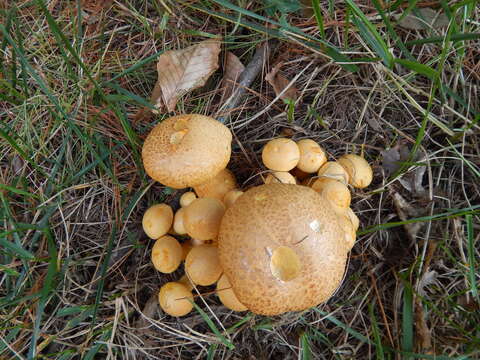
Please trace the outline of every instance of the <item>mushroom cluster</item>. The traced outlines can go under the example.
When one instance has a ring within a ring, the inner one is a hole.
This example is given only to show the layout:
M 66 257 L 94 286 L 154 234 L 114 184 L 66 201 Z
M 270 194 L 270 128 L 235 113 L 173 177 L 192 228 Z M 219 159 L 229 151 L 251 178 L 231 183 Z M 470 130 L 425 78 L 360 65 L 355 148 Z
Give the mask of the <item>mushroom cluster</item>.
M 142 157 L 147 174 L 164 185 L 174 188 L 191 188 L 180 196 L 180 208 L 175 211 L 167 204 L 154 204 L 144 214 L 142 225 L 147 236 L 155 240 L 151 253 L 152 265 L 161 273 L 173 273 L 184 262 L 185 275 L 176 281 L 165 283 L 158 294 L 160 307 L 170 316 L 184 316 L 193 309 L 193 288 L 216 285 L 216 294 L 223 305 L 234 311 L 249 310 L 258 314 L 273 315 L 310 308 L 329 299 L 341 283 L 348 253 L 355 243 L 359 220 L 350 207 L 351 201 L 350 187 L 363 188 L 372 182 L 372 169 L 363 157 L 352 154 L 343 155 L 336 161 L 328 161 L 324 149 L 312 139 L 304 139 L 297 142 L 286 138 L 276 138 L 266 143 L 262 151 L 262 160 L 269 173 L 261 175 L 265 184 L 241 190 L 233 173 L 226 168 L 230 158 L 232 136 L 228 128 L 213 118 L 194 114 L 171 117 L 157 125 L 149 134 L 142 149 Z

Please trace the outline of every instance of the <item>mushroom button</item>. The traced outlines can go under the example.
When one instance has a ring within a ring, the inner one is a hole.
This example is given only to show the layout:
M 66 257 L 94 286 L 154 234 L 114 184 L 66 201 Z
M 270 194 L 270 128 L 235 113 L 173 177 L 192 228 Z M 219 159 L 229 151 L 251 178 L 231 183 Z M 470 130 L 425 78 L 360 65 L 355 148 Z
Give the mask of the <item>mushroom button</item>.
M 372 181 L 373 177 L 373 173 L 372 169 L 366 160 L 362 157 L 357 155 L 351 154 L 347 154 L 339 158 L 338 161 L 345 169 L 349 175 L 350 180 L 349 181 L 351 185 L 357 188 L 364 188 L 368 186 Z
M 319 169 L 327 160 L 325 153 L 318 143 L 310 139 L 303 139 L 297 142 L 300 152 L 300 158 L 298 163 L 297 168 L 306 173 L 316 173 Z
M 300 155 L 300 151 L 296 143 L 290 139 L 282 138 L 278 138 L 270 141 L 265 145 L 262 151 L 262 160 L 265 166 L 270 169 L 276 171 L 290 171 L 296 166 L 299 161 Z
M 158 297 L 160 306 L 166 313 L 172 316 L 178 317 L 183 316 L 187 314 L 192 310 L 193 306 L 191 302 L 193 300 L 193 296 L 190 290 L 184 285 L 178 282 L 169 282 L 164 285 L 160 289 Z
M 142 223 L 143 229 L 147 236 L 153 239 L 157 239 L 162 236 L 166 234 L 170 229 L 172 225 L 173 221 L 173 213 L 172 209 L 169 205 L 165 204 L 156 204 L 147 209 L 143 216 Z

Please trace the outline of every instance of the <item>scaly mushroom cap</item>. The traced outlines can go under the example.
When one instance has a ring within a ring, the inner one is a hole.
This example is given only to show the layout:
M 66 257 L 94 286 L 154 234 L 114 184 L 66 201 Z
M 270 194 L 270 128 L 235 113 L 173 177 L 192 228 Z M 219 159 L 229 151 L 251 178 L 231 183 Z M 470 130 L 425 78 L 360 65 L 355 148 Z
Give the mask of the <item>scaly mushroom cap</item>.
M 225 211 L 225 206 L 220 200 L 213 198 L 198 198 L 185 208 L 183 215 L 183 224 L 187 233 L 192 237 L 199 240 L 212 240 L 217 238 L 221 220 Z
M 191 292 L 185 285 L 178 282 L 168 282 L 162 286 L 159 292 L 158 296 L 159 304 L 163 311 L 172 316 L 178 317 L 183 316 L 187 314 L 192 310 L 193 306 L 191 302 L 193 300 L 193 296 Z
M 345 235 L 329 202 L 311 188 L 288 184 L 269 184 L 252 188 L 244 193 L 226 212 L 221 223 L 218 246 L 221 265 L 239 301 L 254 313 L 266 315 L 274 315 L 289 311 L 296 311 L 309 308 L 327 300 L 339 285 L 344 274 L 346 258 L 349 244 L 345 241 Z
M 225 168 L 212 178 L 201 184 L 193 187 L 196 193 L 199 197 L 205 197 L 214 198 L 218 199 L 222 201 L 226 193 L 237 188 L 237 182 L 233 173 L 229 170 Z
M 148 175 L 164 185 L 174 188 L 182 188 L 191 187 L 203 183 L 226 167 L 231 155 L 231 145 L 232 135 L 228 128 L 213 118 L 196 114 L 186 114 L 168 118 L 154 127 L 145 140 L 142 150 L 142 156 L 145 169 Z

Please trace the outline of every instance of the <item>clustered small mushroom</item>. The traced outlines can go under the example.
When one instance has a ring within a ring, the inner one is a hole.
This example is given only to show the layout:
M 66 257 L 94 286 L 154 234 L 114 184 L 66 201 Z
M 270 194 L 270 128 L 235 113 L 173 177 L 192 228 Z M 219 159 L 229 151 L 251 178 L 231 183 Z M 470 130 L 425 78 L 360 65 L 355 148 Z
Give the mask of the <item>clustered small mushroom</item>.
M 141 222 L 148 237 L 155 240 L 151 253 L 151 259 L 155 269 L 166 274 L 174 273 L 184 261 L 185 274 L 176 281 L 169 281 L 161 287 L 158 295 L 160 307 L 170 316 L 184 316 L 193 309 L 193 290 L 199 291 L 198 287 L 216 285 L 215 292 L 223 305 L 233 311 L 251 311 L 258 314 L 271 315 L 310 308 L 329 299 L 340 284 L 345 270 L 347 255 L 355 242 L 359 220 L 351 208 L 351 195 L 349 187 L 364 188 L 371 183 L 373 176 L 371 167 L 363 157 L 352 154 L 343 155 L 336 161 L 329 161 L 323 148 L 310 138 L 297 141 L 285 138 L 278 138 L 268 141 L 263 148 L 261 158 L 268 172 L 261 172 L 264 184 L 245 190 L 240 189 L 233 173 L 226 168 L 230 158 L 232 136 L 228 128 L 214 119 L 203 115 L 189 114 L 169 118 L 155 126 L 146 139 L 142 151 L 142 157 L 147 174 L 162 184 L 177 189 L 192 188 L 180 196 L 180 208 L 174 212 L 168 204 L 156 204 L 147 209 Z

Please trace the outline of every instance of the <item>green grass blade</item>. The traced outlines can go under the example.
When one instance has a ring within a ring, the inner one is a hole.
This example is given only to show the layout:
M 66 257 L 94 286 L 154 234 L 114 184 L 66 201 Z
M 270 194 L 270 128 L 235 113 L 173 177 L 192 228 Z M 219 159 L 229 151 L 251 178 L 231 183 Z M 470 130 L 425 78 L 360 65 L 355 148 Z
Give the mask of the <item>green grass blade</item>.
M 374 338 L 374 339 L 376 346 L 375 351 L 376 349 L 376 359 L 385 359 L 385 353 L 381 339 L 380 333 L 377 322 L 376 317 L 374 312 L 373 303 L 369 303 L 369 312 L 372 325 L 372 331 Z
M 480 303 L 479 295 L 476 280 L 477 273 L 476 268 L 476 261 L 474 241 L 473 219 L 472 215 L 466 215 L 465 220 L 466 218 L 467 230 L 467 239 L 468 245 L 467 249 L 468 253 L 469 270 L 469 279 L 472 296 L 476 298 L 478 303 Z
M 358 7 L 353 0 L 345 0 L 355 16 L 353 16 L 353 20 L 359 29 L 362 36 L 372 47 L 376 54 L 382 59 L 384 63 L 387 67 L 391 68 L 393 64 L 393 57 L 389 50 L 387 45 L 372 23 L 368 19 L 362 11 Z
M 58 264 L 57 260 L 58 256 L 56 245 L 49 228 L 45 233 L 47 240 L 49 256 L 49 263 L 46 277 L 45 278 L 42 289 L 40 292 L 41 295 L 38 303 L 35 321 L 31 337 L 29 353 L 28 357 L 33 360 L 38 355 L 36 354 L 37 342 L 39 338 L 40 331 L 40 327 L 42 323 L 43 314 L 48 301 L 56 288 L 55 280 L 58 272 Z
M 8 185 L 2 184 L 0 182 L 0 189 L 11 192 L 16 194 L 25 196 L 31 198 L 40 199 L 40 197 L 36 195 L 21 189 L 16 188 Z
M 436 221 L 462 216 L 469 214 L 480 214 L 480 205 L 476 205 L 474 206 L 462 209 L 455 209 L 445 212 L 429 216 L 414 218 L 403 221 L 394 222 L 390 222 L 378 225 L 371 226 L 361 230 L 357 232 L 358 237 L 359 236 L 374 232 L 380 230 L 382 230 L 413 223 L 422 222 L 432 221 L 436 220 Z
M 442 43 L 445 39 L 445 37 L 441 36 L 433 36 L 435 37 L 431 37 L 422 39 L 412 40 L 405 43 L 406 46 L 420 45 L 424 44 L 435 43 Z M 476 32 L 478 33 L 460 33 L 454 34 L 451 36 L 451 40 L 454 41 L 461 41 L 476 40 L 480 39 L 480 32 Z
M 413 61 L 402 59 L 395 59 L 394 62 L 395 63 L 399 64 L 415 72 L 418 74 L 423 75 L 427 77 L 431 80 L 434 80 L 438 78 L 438 72 L 432 68 L 426 65 Z
M 315 17 L 319 28 L 320 34 L 323 39 L 325 38 L 324 19 L 322 13 L 319 2 L 319 0 L 312 0 L 312 5 L 314 12 Z
M 314 308 L 315 311 L 319 313 L 323 317 L 344 330 L 349 334 L 356 338 L 358 340 L 362 342 L 367 343 L 371 345 L 375 345 L 374 344 L 371 340 L 366 337 L 342 322 L 333 316 L 317 308 Z
M 302 360 L 308 360 L 312 359 L 312 353 L 310 347 L 309 338 L 308 333 L 304 332 L 303 332 L 300 337 L 301 351 L 301 356 Z
M 35 257 L 32 253 L 24 249 L 24 248 L 17 244 L 13 242 L 11 242 L 2 237 L 0 239 L 0 245 L 5 249 L 9 251 L 19 257 L 23 259 L 30 260 L 34 259 Z
M 217 327 L 205 312 L 193 301 L 191 301 L 192 304 L 197 311 L 208 326 L 217 337 L 221 343 L 225 345 L 228 349 L 233 350 L 235 347 L 220 331 Z

